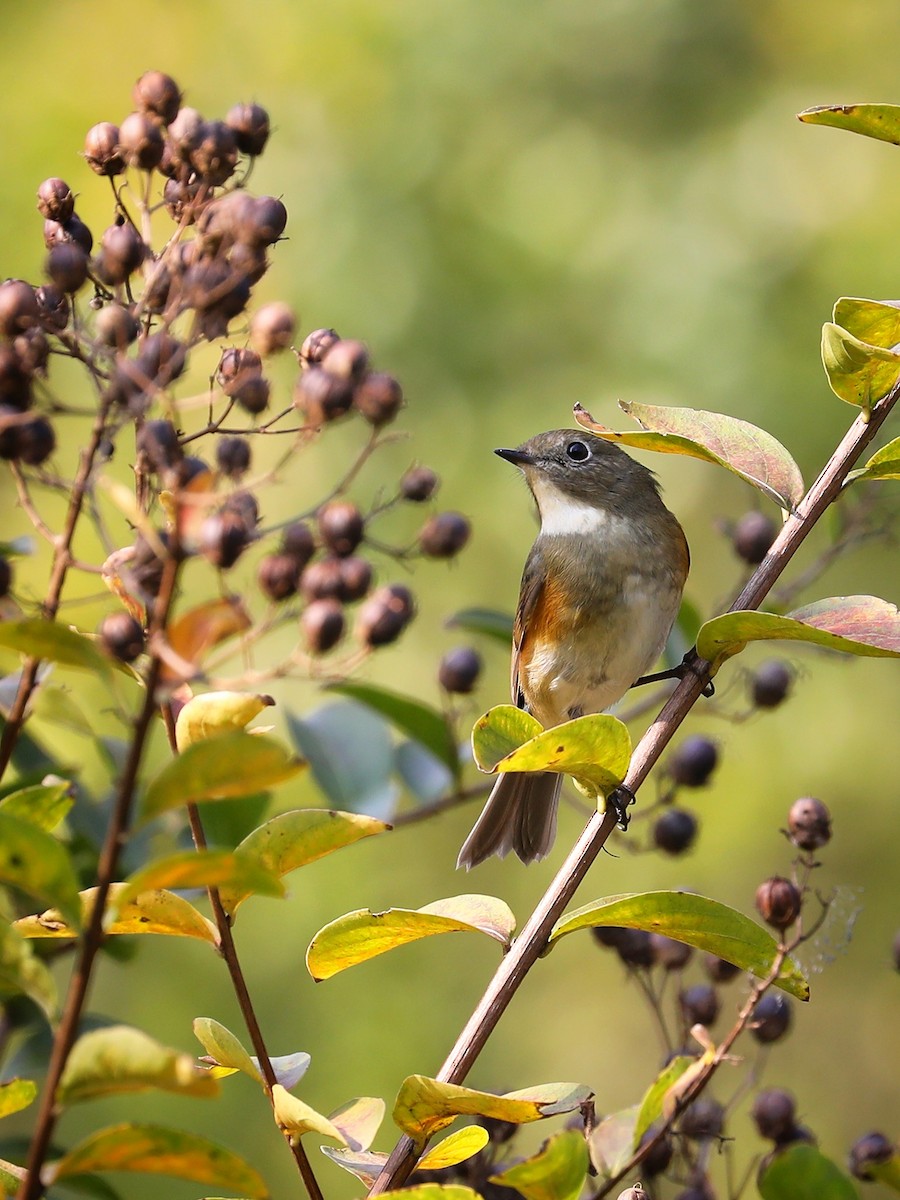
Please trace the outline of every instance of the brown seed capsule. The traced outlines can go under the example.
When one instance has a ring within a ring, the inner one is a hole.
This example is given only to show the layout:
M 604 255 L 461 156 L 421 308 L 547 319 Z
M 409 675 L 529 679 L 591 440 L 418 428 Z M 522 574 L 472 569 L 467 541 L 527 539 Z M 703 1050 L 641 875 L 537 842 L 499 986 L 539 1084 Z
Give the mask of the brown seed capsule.
M 356 626 L 356 637 L 366 645 L 374 647 L 390 644 L 398 638 L 409 622 L 413 613 L 413 603 L 411 593 L 402 585 L 390 585 L 377 589 L 364 603 L 359 611 Z
M 142 263 L 147 253 L 147 248 L 140 235 L 130 223 L 112 225 L 106 229 L 101 238 L 101 249 L 95 264 L 95 269 L 102 280 L 112 286 L 117 286 L 125 282 L 128 278 Z
M 366 346 L 360 341 L 349 339 L 340 339 L 329 346 L 321 359 L 321 365 L 332 376 L 355 384 L 359 382 L 369 369 L 369 355 Z
M 269 196 L 255 198 L 249 214 L 249 219 L 240 229 L 240 239 L 256 245 L 269 246 L 277 242 L 283 233 L 288 220 L 286 206 L 277 198 Z
M 373 573 L 371 564 L 366 560 L 360 557 L 351 555 L 339 559 L 339 566 L 341 590 L 339 596 L 342 602 L 349 603 L 362 599 L 368 592 L 372 583 Z
M 200 551 L 212 564 L 220 569 L 227 569 L 234 565 L 247 546 L 249 538 L 247 525 L 240 514 L 223 509 L 220 513 L 214 514 L 204 520 L 200 533 Z
M 305 338 L 300 351 L 300 358 L 306 365 L 316 365 L 320 363 L 331 346 L 340 340 L 339 336 L 335 330 L 323 328 L 313 331 Z
M 187 181 L 177 177 L 167 179 L 163 192 L 163 197 L 166 208 L 173 221 L 189 225 L 194 224 L 201 209 L 203 203 L 199 198 L 203 193 L 202 184 L 198 181 Z
M 849 1168 L 852 1175 L 863 1180 L 873 1180 L 877 1178 L 871 1169 L 890 1162 L 897 1153 L 897 1148 L 886 1135 L 879 1132 L 871 1132 L 857 1140 L 851 1148 L 849 1159 Z
M 721 1135 L 725 1122 L 725 1112 L 723 1106 L 711 1097 L 701 1096 L 686 1108 L 680 1120 L 680 1130 L 683 1135 L 695 1139 L 713 1138 Z
M 296 558 L 282 553 L 269 555 L 260 561 L 257 578 L 260 588 L 269 599 L 275 602 L 280 602 L 297 593 L 301 570 Z
M 796 1118 L 795 1102 L 793 1096 L 783 1089 L 771 1088 L 758 1093 L 754 1100 L 752 1111 L 752 1117 L 761 1136 L 777 1143 L 786 1141 L 794 1129 Z
M 140 331 L 140 326 L 130 309 L 112 302 L 99 310 L 95 318 L 95 331 L 98 341 L 102 344 L 122 351 L 134 341 Z
M 793 672 L 787 663 L 780 659 L 774 659 L 760 665 L 753 674 L 751 685 L 752 701 L 757 708 L 775 708 L 786 699 L 793 681 Z
M 354 405 L 368 423 L 377 428 L 389 423 L 395 418 L 403 402 L 403 394 L 399 382 L 392 376 L 386 373 L 374 372 L 367 375 L 355 388 L 353 398 Z
M 24 371 L 29 375 L 44 373 L 50 355 L 50 343 L 42 330 L 32 329 L 15 337 L 12 344 L 14 352 L 18 357 Z M 52 285 L 47 285 L 36 290 L 43 326 L 55 332 L 65 327 L 69 313 L 68 300 Z
M 691 958 L 693 951 L 691 946 L 659 933 L 651 933 L 651 943 L 655 963 L 667 971 L 681 970 Z
M 263 358 L 290 347 L 293 341 L 295 329 L 295 319 L 292 309 L 285 303 L 276 301 L 265 305 L 256 311 L 250 321 L 250 342 L 255 349 Z
M 768 992 L 758 1002 L 752 1011 L 749 1028 L 754 1038 L 761 1043 L 768 1044 L 781 1039 L 788 1031 L 791 1025 L 792 1015 L 790 1004 L 786 997 L 780 992 Z
M 45 273 L 62 292 L 71 293 L 77 292 L 87 279 L 89 264 L 87 255 L 75 242 L 56 244 L 50 249 L 45 264 Z
M 13 574 L 12 568 L 7 557 L 0 556 L 0 597 L 6 597 L 9 593 L 12 584 Z
M 439 667 L 438 676 L 440 685 L 450 694 L 468 694 L 473 691 L 480 675 L 482 667 L 481 657 L 472 647 L 462 646 L 450 650 L 443 655 Z
M 789 812 L 788 825 L 791 841 L 800 849 L 808 852 L 816 850 L 827 844 L 832 836 L 830 812 L 822 801 L 811 797 L 804 797 L 795 801 Z
M 40 315 L 34 287 L 22 280 L 10 279 L 0 284 L 0 335 L 10 338 L 39 324 Z
M 125 161 L 119 145 L 120 131 L 117 126 L 109 122 L 100 122 L 92 127 L 85 136 L 84 155 L 88 164 L 95 173 L 102 176 L 114 176 L 122 173 L 125 169 Z
M 6 408 L 24 411 L 30 407 L 32 402 L 32 383 L 31 372 L 27 370 L 20 355 L 12 344 L 0 344 L 0 403 Z
M 689 811 L 673 807 L 668 809 L 653 823 L 653 840 L 656 847 L 668 854 L 677 855 L 684 853 L 692 846 L 697 836 L 699 828 L 697 818 Z
M 297 559 L 302 569 L 312 557 L 315 550 L 315 541 L 310 527 L 304 522 L 295 522 L 285 529 L 282 536 L 282 551 Z
M 340 556 L 351 554 L 359 544 L 363 537 L 365 526 L 363 515 L 356 505 L 348 501 L 334 500 L 323 506 L 317 514 L 317 521 L 321 538 L 326 547 L 334 553 Z
M 415 502 L 424 502 L 433 496 L 439 485 L 439 478 L 431 468 L 424 466 L 411 467 L 400 480 L 400 492 L 405 499 Z
M 148 469 L 160 473 L 170 469 L 180 463 L 184 456 L 177 430 L 172 422 L 164 419 L 148 420 L 140 429 L 136 438 L 136 444 L 139 455 L 143 458 Z
M 161 160 L 163 152 L 163 134 L 157 121 L 143 112 L 133 112 L 126 117 L 119 128 L 119 150 L 129 166 L 148 171 L 154 169 Z
M 241 103 L 232 107 L 226 115 L 226 123 L 234 132 L 239 151 L 252 157 L 261 155 L 267 143 L 270 133 L 269 113 L 257 103 Z
M 211 186 L 216 187 L 223 185 L 233 174 L 237 164 L 238 152 L 234 133 L 223 121 L 206 121 L 202 127 L 199 141 L 191 154 L 191 163 L 197 173 L 204 182 Z
M 786 878 L 776 876 L 768 879 L 759 885 L 755 899 L 756 908 L 764 920 L 774 928 L 784 930 L 793 924 L 799 916 L 802 906 L 802 896 L 796 885 Z
M 49 421 L 44 416 L 35 416 L 5 432 L 12 433 L 12 454 L 4 454 L 0 449 L 0 457 L 10 457 L 30 466 L 40 466 L 54 451 L 56 444 L 55 432 Z
M 99 630 L 101 643 L 109 654 L 121 661 L 131 663 L 143 652 L 145 641 L 143 628 L 135 618 L 124 612 L 115 612 L 106 616 L 101 623 Z
M 698 1024 L 708 1027 L 712 1026 L 715 1022 L 720 1010 L 720 1001 L 718 993 L 713 985 L 702 983 L 683 989 L 679 994 L 679 1003 L 684 1020 L 687 1027 Z
M 180 108 L 168 128 L 168 143 L 176 160 L 186 165 L 202 140 L 205 124 L 203 117 L 195 108 L 185 106 Z
M 172 77 L 158 70 L 149 70 L 140 76 L 133 88 L 132 97 L 136 106 L 141 112 L 155 116 L 165 125 L 173 121 L 178 113 L 181 100 L 180 90 Z
M 68 184 L 60 178 L 53 177 L 43 180 L 39 186 L 37 194 L 37 207 L 40 214 L 44 217 L 61 223 L 67 221 L 74 213 L 74 196 Z
M 244 523 L 248 531 L 248 535 L 254 535 L 256 527 L 259 521 L 259 506 L 254 496 L 247 490 L 233 492 L 226 500 L 222 508 L 222 512 L 237 514 Z
M 763 513 L 754 510 L 747 513 L 737 522 L 732 535 L 733 545 L 737 555 L 750 565 L 757 565 L 763 561 L 778 532 L 775 522 Z
M 713 954 L 709 953 L 704 956 L 703 963 L 704 970 L 713 983 L 721 984 L 729 982 L 741 974 L 741 968 Z
M 310 654 L 322 654 L 333 648 L 340 640 L 343 635 L 345 624 L 345 619 L 340 603 L 333 599 L 323 598 L 312 601 L 301 615 L 300 623 Z
M 336 557 L 328 557 L 310 563 L 303 569 L 300 584 L 301 589 L 306 599 L 341 599 L 343 591 L 343 583 L 341 575 L 340 559 Z
M 231 347 L 223 351 L 216 373 L 216 379 L 228 395 L 229 388 L 238 379 L 241 374 L 250 372 L 258 374 L 261 370 L 261 360 L 258 354 L 248 349 Z
M 346 414 L 351 407 L 353 394 L 352 387 L 348 382 L 331 375 L 320 367 L 310 367 L 302 372 L 295 387 L 294 396 L 294 404 L 303 415 L 308 425 L 315 428 L 331 422 Z
M 471 529 L 469 521 L 459 513 L 450 511 L 436 514 L 429 519 L 420 531 L 418 539 L 421 550 L 427 557 L 442 558 L 450 558 L 459 553 L 469 540 Z
M 251 461 L 251 448 L 249 442 L 245 437 L 237 436 L 224 436 L 217 439 L 216 448 L 216 460 L 219 471 L 227 477 L 235 480 L 240 478 L 249 469 Z
M 244 372 L 226 389 L 228 395 L 247 412 L 253 415 L 257 415 L 263 412 L 269 404 L 270 390 L 269 382 L 259 373 Z
M 229 263 L 234 274 L 249 286 L 253 286 L 261 279 L 268 269 L 269 264 L 264 247 L 254 246 L 244 242 L 236 242 L 229 251 Z
M 35 291 L 35 296 L 38 306 L 41 326 L 50 333 L 60 333 L 68 324 L 71 313 L 69 301 L 63 290 L 54 284 L 47 284 L 38 287 Z M 38 338 L 46 340 L 40 330 L 33 328 L 15 338 L 15 342 L 19 347 L 23 363 L 35 361 L 35 349 Z M 45 354 L 40 365 L 46 362 Z

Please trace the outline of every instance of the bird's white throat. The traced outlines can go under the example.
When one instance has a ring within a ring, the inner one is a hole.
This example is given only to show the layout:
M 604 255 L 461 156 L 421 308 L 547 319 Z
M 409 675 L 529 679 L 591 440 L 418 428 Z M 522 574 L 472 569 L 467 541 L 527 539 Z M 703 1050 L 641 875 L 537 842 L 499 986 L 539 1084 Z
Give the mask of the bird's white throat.
M 595 506 L 567 495 L 552 483 L 545 475 L 535 472 L 535 476 L 529 481 L 540 512 L 542 532 L 547 535 L 584 535 L 602 531 L 609 534 L 617 519 L 605 508 Z

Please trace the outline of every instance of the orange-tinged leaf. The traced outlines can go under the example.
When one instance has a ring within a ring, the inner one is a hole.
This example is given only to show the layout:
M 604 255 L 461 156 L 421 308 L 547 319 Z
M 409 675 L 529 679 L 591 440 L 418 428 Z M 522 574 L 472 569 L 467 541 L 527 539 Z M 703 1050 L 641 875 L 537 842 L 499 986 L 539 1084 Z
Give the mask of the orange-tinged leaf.
M 252 623 L 243 601 L 237 596 L 218 598 L 183 613 L 170 624 L 167 630 L 167 641 L 179 657 L 187 662 L 198 666 L 210 650 L 225 640 L 247 630 Z M 164 677 L 171 675 L 171 671 L 163 664 Z
M 111 885 L 108 898 L 108 909 L 105 934 L 155 934 L 193 937 L 218 946 L 218 934 L 215 926 L 187 901 L 173 893 L 163 890 L 147 891 L 119 905 L 119 899 L 127 885 L 120 883 Z M 67 923 L 58 910 L 51 909 L 39 914 L 22 918 L 15 922 L 13 927 L 22 937 L 31 938 L 57 937 L 64 938 L 77 936 L 77 930 Z M 81 905 L 81 924 L 86 925 L 90 918 L 97 889 L 91 888 L 79 893 Z
M 255 794 L 295 776 L 305 764 L 277 740 L 266 735 L 255 736 L 242 730 L 192 744 L 163 768 L 150 782 L 144 795 L 141 810 L 142 821 L 150 820 L 171 808 L 193 803 Z
M 218 1093 L 218 1083 L 208 1072 L 198 1067 L 193 1056 L 165 1046 L 139 1029 L 124 1025 L 115 1025 L 93 1030 L 80 1036 L 72 1048 L 56 1093 L 56 1102 L 64 1106 L 95 1098 L 122 1093 L 158 1089 L 196 1097 L 211 1097 Z
M 317 981 L 328 978 L 349 967 L 368 960 L 396 947 L 435 935 L 459 932 L 482 932 L 508 946 L 515 927 L 515 920 L 507 905 L 497 898 L 479 895 L 463 895 L 435 902 L 418 910 L 390 909 L 383 912 L 360 910 L 346 914 L 322 928 L 314 937 L 307 951 L 306 962 L 311 975 Z
M 382 1099 L 373 1097 L 358 1097 L 347 1102 L 329 1115 L 329 1120 L 340 1132 L 346 1145 L 353 1151 L 367 1151 L 375 1137 L 384 1118 L 386 1104 Z
M 572 1083 L 544 1084 L 498 1096 L 419 1075 L 413 1075 L 404 1080 L 394 1106 L 393 1117 L 396 1124 L 416 1141 L 426 1140 L 448 1125 L 459 1115 L 480 1115 L 518 1124 L 528 1123 L 550 1116 L 577 1110 L 590 1099 L 593 1093 L 585 1086 Z
M 207 1185 L 220 1186 L 243 1194 L 252 1200 L 266 1200 L 269 1192 L 262 1178 L 248 1163 L 228 1149 L 198 1135 L 153 1124 L 124 1123 L 97 1131 L 68 1152 L 58 1163 L 48 1169 L 49 1182 L 95 1172 L 124 1171 L 168 1175 Z
M 330 810 L 300 809 L 281 813 L 250 833 L 238 846 L 236 852 L 246 858 L 257 861 L 264 869 L 279 877 L 359 840 L 389 830 L 390 826 L 372 817 Z M 220 897 L 225 911 L 231 914 L 257 889 L 227 884 L 220 889 Z
M 619 401 L 619 406 L 642 426 L 642 432 L 615 432 L 597 423 L 581 405 L 575 404 L 575 421 L 602 438 L 638 449 L 686 455 L 725 467 L 764 493 L 787 511 L 792 511 L 804 494 L 805 488 L 799 468 L 785 448 L 769 433 L 742 420 L 723 414 L 694 409 L 636 404 Z

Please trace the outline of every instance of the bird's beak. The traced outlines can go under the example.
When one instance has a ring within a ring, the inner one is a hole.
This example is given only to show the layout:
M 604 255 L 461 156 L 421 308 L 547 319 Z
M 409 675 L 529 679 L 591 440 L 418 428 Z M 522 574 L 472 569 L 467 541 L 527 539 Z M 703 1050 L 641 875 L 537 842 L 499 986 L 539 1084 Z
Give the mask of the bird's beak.
M 516 466 L 522 467 L 534 464 L 533 456 L 519 449 L 507 449 L 501 448 L 494 451 L 500 457 Z

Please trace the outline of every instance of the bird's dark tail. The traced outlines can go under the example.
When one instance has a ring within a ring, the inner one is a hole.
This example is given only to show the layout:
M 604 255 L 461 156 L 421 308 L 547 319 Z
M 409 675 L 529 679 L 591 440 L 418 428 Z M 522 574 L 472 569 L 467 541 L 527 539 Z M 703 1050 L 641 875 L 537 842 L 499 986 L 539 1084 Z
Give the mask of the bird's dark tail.
M 476 823 L 461 849 L 456 867 L 472 868 L 494 854 L 503 857 L 512 849 L 525 864 L 544 858 L 551 847 L 555 836 L 557 808 L 562 776 L 556 773 L 524 773 L 508 772 L 500 775 Z

